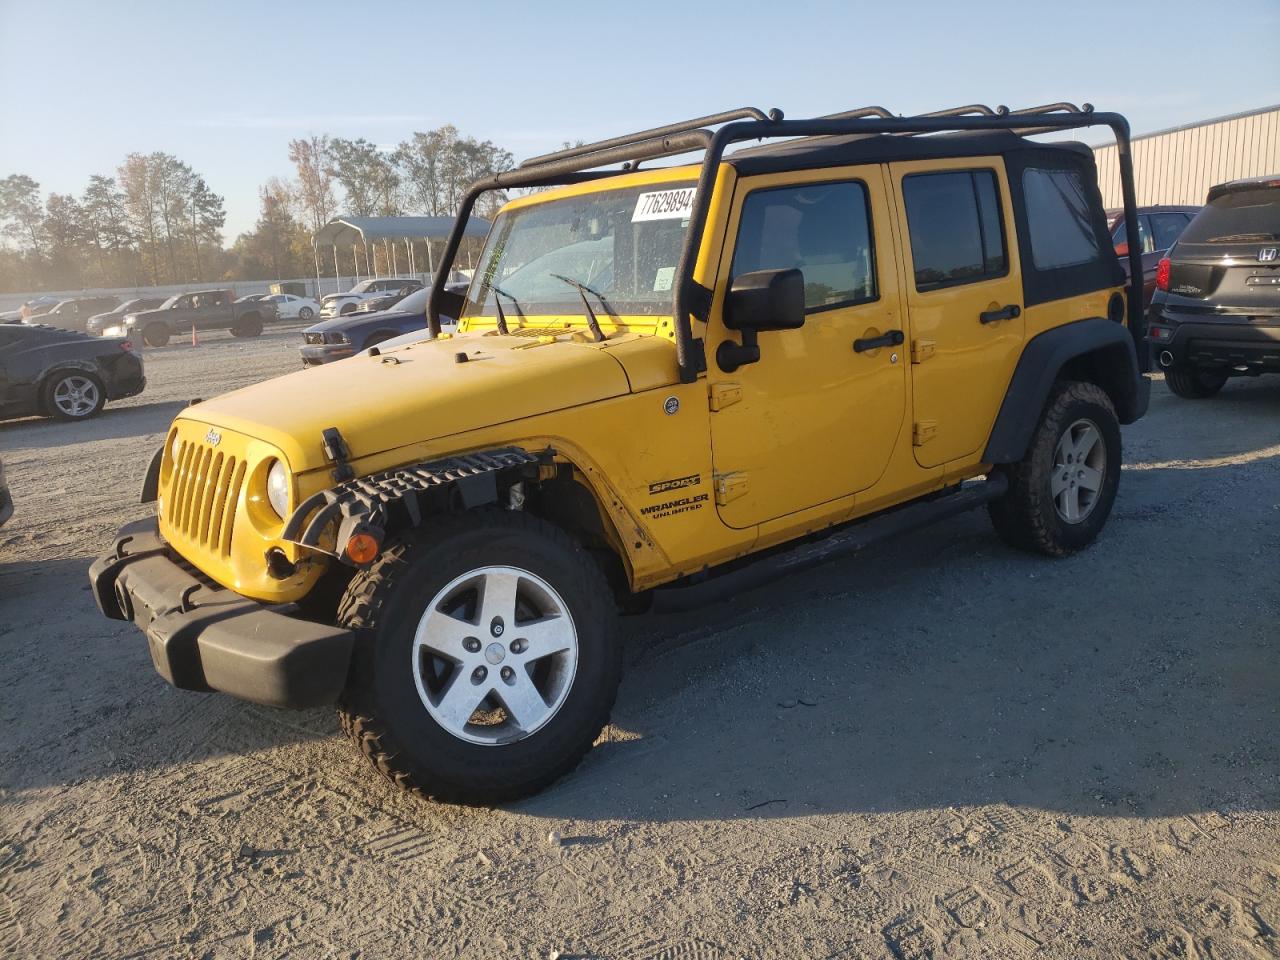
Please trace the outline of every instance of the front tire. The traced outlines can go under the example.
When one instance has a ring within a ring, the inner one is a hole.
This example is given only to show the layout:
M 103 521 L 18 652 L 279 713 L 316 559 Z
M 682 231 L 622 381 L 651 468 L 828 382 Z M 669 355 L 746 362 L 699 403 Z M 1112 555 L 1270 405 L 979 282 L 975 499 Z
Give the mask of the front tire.
M 1096 384 L 1081 382 L 1061 382 L 1053 390 L 1022 461 L 1000 467 L 1010 480 L 1007 492 L 987 507 L 996 531 L 1011 546 L 1056 557 L 1066 556 L 1088 546 L 1098 535 L 1110 514 L 1119 485 L 1122 455 L 1119 423 L 1109 396 Z
M 1225 372 L 1201 369 L 1192 365 L 1175 365 L 1165 370 L 1166 384 L 1175 395 L 1184 399 L 1206 399 L 1217 395 L 1226 383 L 1229 375 Z
M 371 567 L 356 574 L 343 597 L 338 620 L 357 633 L 352 671 L 338 709 L 343 726 L 375 768 L 399 785 L 437 800 L 486 805 L 517 799 L 539 791 L 577 765 L 608 720 L 620 677 L 621 659 L 611 592 L 602 572 L 587 551 L 556 527 L 523 513 L 491 510 L 438 519 L 388 548 Z
M 155 347 L 163 347 L 169 342 L 171 334 L 167 325 L 163 323 L 153 323 L 144 329 L 142 335 L 143 342 L 148 346 Z
M 314 315 L 314 309 L 305 306 L 300 308 L 298 314 L 298 318 L 303 321 L 310 321 Z

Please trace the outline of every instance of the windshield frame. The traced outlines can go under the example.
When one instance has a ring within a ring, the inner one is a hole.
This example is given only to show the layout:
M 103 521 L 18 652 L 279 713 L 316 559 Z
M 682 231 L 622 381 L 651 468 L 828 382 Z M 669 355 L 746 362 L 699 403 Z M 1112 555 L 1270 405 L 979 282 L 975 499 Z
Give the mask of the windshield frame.
M 546 288 L 562 287 L 563 291 L 530 301 L 508 288 L 510 279 L 539 263 L 549 278 L 568 269 L 556 259 L 573 258 L 569 252 L 595 242 L 609 248 L 617 241 L 619 220 L 593 237 L 550 247 L 529 258 L 495 284 L 490 266 L 502 261 L 492 260 L 494 244 L 506 244 L 525 217 L 585 203 L 605 204 L 609 195 L 626 195 L 613 212 L 615 216 L 625 207 L 634 207 L 641 195 L 676 190 L 695 191 L 697 168 L 684 167 L 659 168 L 618 180 L 613 178 L 522 197 L 506 205 L 494 220 L 464 296 L 459 322 L 468 327 L 474 321 L 496 320 L 495 299 L 502 296 L 501 309 L 511 325 L 536 326 L 540 323 L 526 323 L 525 318 L 554 321 L 567 328 L 590 325 L 580 293 L 570 285 L 549 280 Z M 588 287 L 591 309 L 603 324 L 610 326 L 652 326 L 672 316 L 672 295 L 680 257 L 688 238 L 689 216 L 655 221 L 680 223 L 677 243 L 668 251 L 674 258 L 670 268 L 671 283 L 653 290 L 650 296 L 631 299 L 597 287 L 592 281 L 613 271 L 615 264 L 612 256 L 589 278 L 574 277 Z M 631 226 L 643 223 L 632 216 Z

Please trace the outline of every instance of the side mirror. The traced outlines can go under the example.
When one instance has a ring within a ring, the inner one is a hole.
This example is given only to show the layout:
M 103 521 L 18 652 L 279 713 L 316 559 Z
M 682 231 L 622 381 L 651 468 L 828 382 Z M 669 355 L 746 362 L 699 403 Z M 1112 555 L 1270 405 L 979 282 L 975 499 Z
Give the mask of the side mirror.
M 1129 247 L 1127 242 L 1122 242 L 1115 245 L 1115 252 L 1118 257 L 1127 257 L 1129 253 Z
M 734 278 L 726 300 L 724 321 L 727 328 L 742 331 L 759 331 L 793 329 L 803 326 L 805 319 L 804 277 L 801 270 L 793 268 L 781 270 L 765 270 L 748 273 Z
M 757 336 L 760 331 L 795 329 L 803 326 L 805 319 L 804 284 L 803 274 L 798 268 L 781 270 L 765 270 L 744 274 L 734 279 L 725 301 L 724 322 L 728 329 L 741 331 L 742 343 L 726 340 L 720 344 L 716 354 L 717 364 L 723 372 L 731 373 L 743 365 L 758 362 L 761 356 Z

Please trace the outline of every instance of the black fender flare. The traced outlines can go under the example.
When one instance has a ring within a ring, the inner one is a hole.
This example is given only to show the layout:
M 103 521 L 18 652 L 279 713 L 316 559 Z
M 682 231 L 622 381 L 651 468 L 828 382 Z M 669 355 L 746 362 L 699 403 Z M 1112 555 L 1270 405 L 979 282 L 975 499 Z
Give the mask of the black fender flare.
M 1133 423 L 1145 413 L 1149 399 L 1150 381 L 1141 374 L 1133 339 L 1124 325 L 1100 316 L 1076 321 L 1047 330 L 1028 341 L 1015 369 L 983 454 L 983 462 L 993 464 L 1018 462 L 1024 456 L 1051 390 L 1065 367 L 1083 362 L 1092 364 L 1094 379 L 1110 396 L 1121 424 Z

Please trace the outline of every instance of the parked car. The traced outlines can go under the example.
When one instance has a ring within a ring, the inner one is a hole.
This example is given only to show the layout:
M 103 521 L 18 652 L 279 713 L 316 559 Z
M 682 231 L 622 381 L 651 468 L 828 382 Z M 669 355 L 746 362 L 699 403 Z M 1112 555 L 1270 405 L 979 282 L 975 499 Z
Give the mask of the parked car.
M 13 503 L 4 472 L 3 461 L 0 459 L 0 527 L 13 515 Z
M 392 309 L 396 305 L 414 292 L 410 290 L 401 290 L 364 300 L 357 305 L 353 313 L 374 313 Z
M 321 321 L 304 330 L 301 351 L 304 366 L 314 366 L 345 358 L 401 335 L 425 330 L 427 324 L 426 309 L 430 291 L 424 287 L 407 295 L 391 310 L 374 313 L 355 312 Z M 441 323 L 448 323 L 447 329 L 453 330 L 453 318 L 444 318 Z M 465 284 L 460 289 L 465 291 Z
M 61 301 L 45 314 L 27 318 L 23 322 L 29 324 L 42 324 L 66 330 L 86 331 L 88 319 L 92 316 L 119 306 L 119 299 L 113 296 L 97 296 L 95 297 L 69 298 Z
M 1157 266 L 1156 289 L 1148 314 L 1148 341 L 1155 361 L 1164 369 L 1166 384 L 1175 395 L 1188 399 L 1205 399 L 1218 393 L 1230 377 L 1280 373 L 1280 174 L 1228 182 L 1211 188 L 1206 203 Z
M 816 532 L 855 521 L 845 549 L 982 506 L 1010 546 L 1060 558 L 1087 548 L 1103 531 L 1124 476 L 1120 428 L 1145 414 L 1150 390 L 1134 346 L 1143 319 L 1110 246 L 1092 152 L 1081 144 L 1036 142 L 1002 128 L 1011 118 L 971 106 L 927 116 L 867 119 L 868 109 L 815 122 L 753 112 L 704 139 L 701 119 L 554 153 L 470 187 L 441 269 L 448 270 L 473 205 L 490 190 L 549 185 L 500 209 L 466 297 L 444 290 L 443 273 L 427 309 L 436 334 L 442 307 L 459 316 L 461 334 L 259 382 L 179 412 L 152 460 L 144 499 L 157 501 L 156 517 L 125 526 L 89 569 L 94 597 L 105 617 L 135 623 L 161 676 L 176 686 L 297 708 L 337 702 L 344 729 L 380 774 L 426 798 L 490 805 L 533 794 L 576 766 L 607 725 L 625 659 L 615 612 L 640 607 L 654 587 L 690 588 L 789 545 L 809 549 Z M 1062 130 L 1106 123 L 1129 148 L 1124 117 L 1054 104 L 1014 121 Z M 602 165 L 683 153 L 702 148 L 702 164 L 579 176 Z M 1097 601 L 1075 563 L 1052 573 L 1073 606 Z M 774 586 L 786 566 L 760 569 L 756 583 Z M 734 139 L 776 142 L 723 155 Z M 956 112 L 963 132 L 942 131 Z
M 1149 304 L 1155 289 L 1155 272 L 1159 261 L 1201 207 L 1192 205 L 1158 205 L 1138 208 L 1138 221 L 1144 276 L 1144 307 Z M 1126 232 L 1122 210 L 1107 210 L 1108 227 L 1116 253 L 1127 277 L 1129 270 L 1128 245 L 1125 240 Z
M 261 334 L 264 323 L 277 319 L 275 305 L 259 301 L 236 303 L 230 290 L 203 290 L 176 295 L 165 301 L 158 309 L 124 315 L 126 335 L 140 334 L 144 343 L 149 346 L 164 346 L 173 334 L 196 330 L 226 329 L 235 337 L 255 337 Z
M 320 315 L 324 318 L 343 315 L 353 312 L 359 303 L 364 300 L 384 295 L 393 291 L 411 291 L 423 288 L 422 282 L 412 278 L 381 278 L 362 281 L 345 293 L 334 293 L 322 297 Z
M 18 309 L 0 313 L 0 323 L 19 323 L 29 317 L 46 313 L 65 298 L 49 296 L 40 296 L 24 302 Z
M 263 298 L 265 302 L 273 303 L 277 309 L 280 319 L 299 319 L 305 321 L 311 321 L 321 310 L 320 304 L 312 298 L 283 293 L 267 295 Z
M 41 414 L 65 420 L 82 420 L 97 415 L 107 402 L 136 395 L 145 388 L 144 364 L 130 340 L 121 337 L 92 337 L 84 333 L 40 325 L 0 325 L 0 419 Z
M 94 335 L 118 335 L 123 332 L 125 315 L 159 308 L 166 300 L 162 297 L 130 298 L 109 311 L 90 316 L 86 322 L 85 331 Z M 110 334 L 111 328 L 118 328 L 114 334 Z

